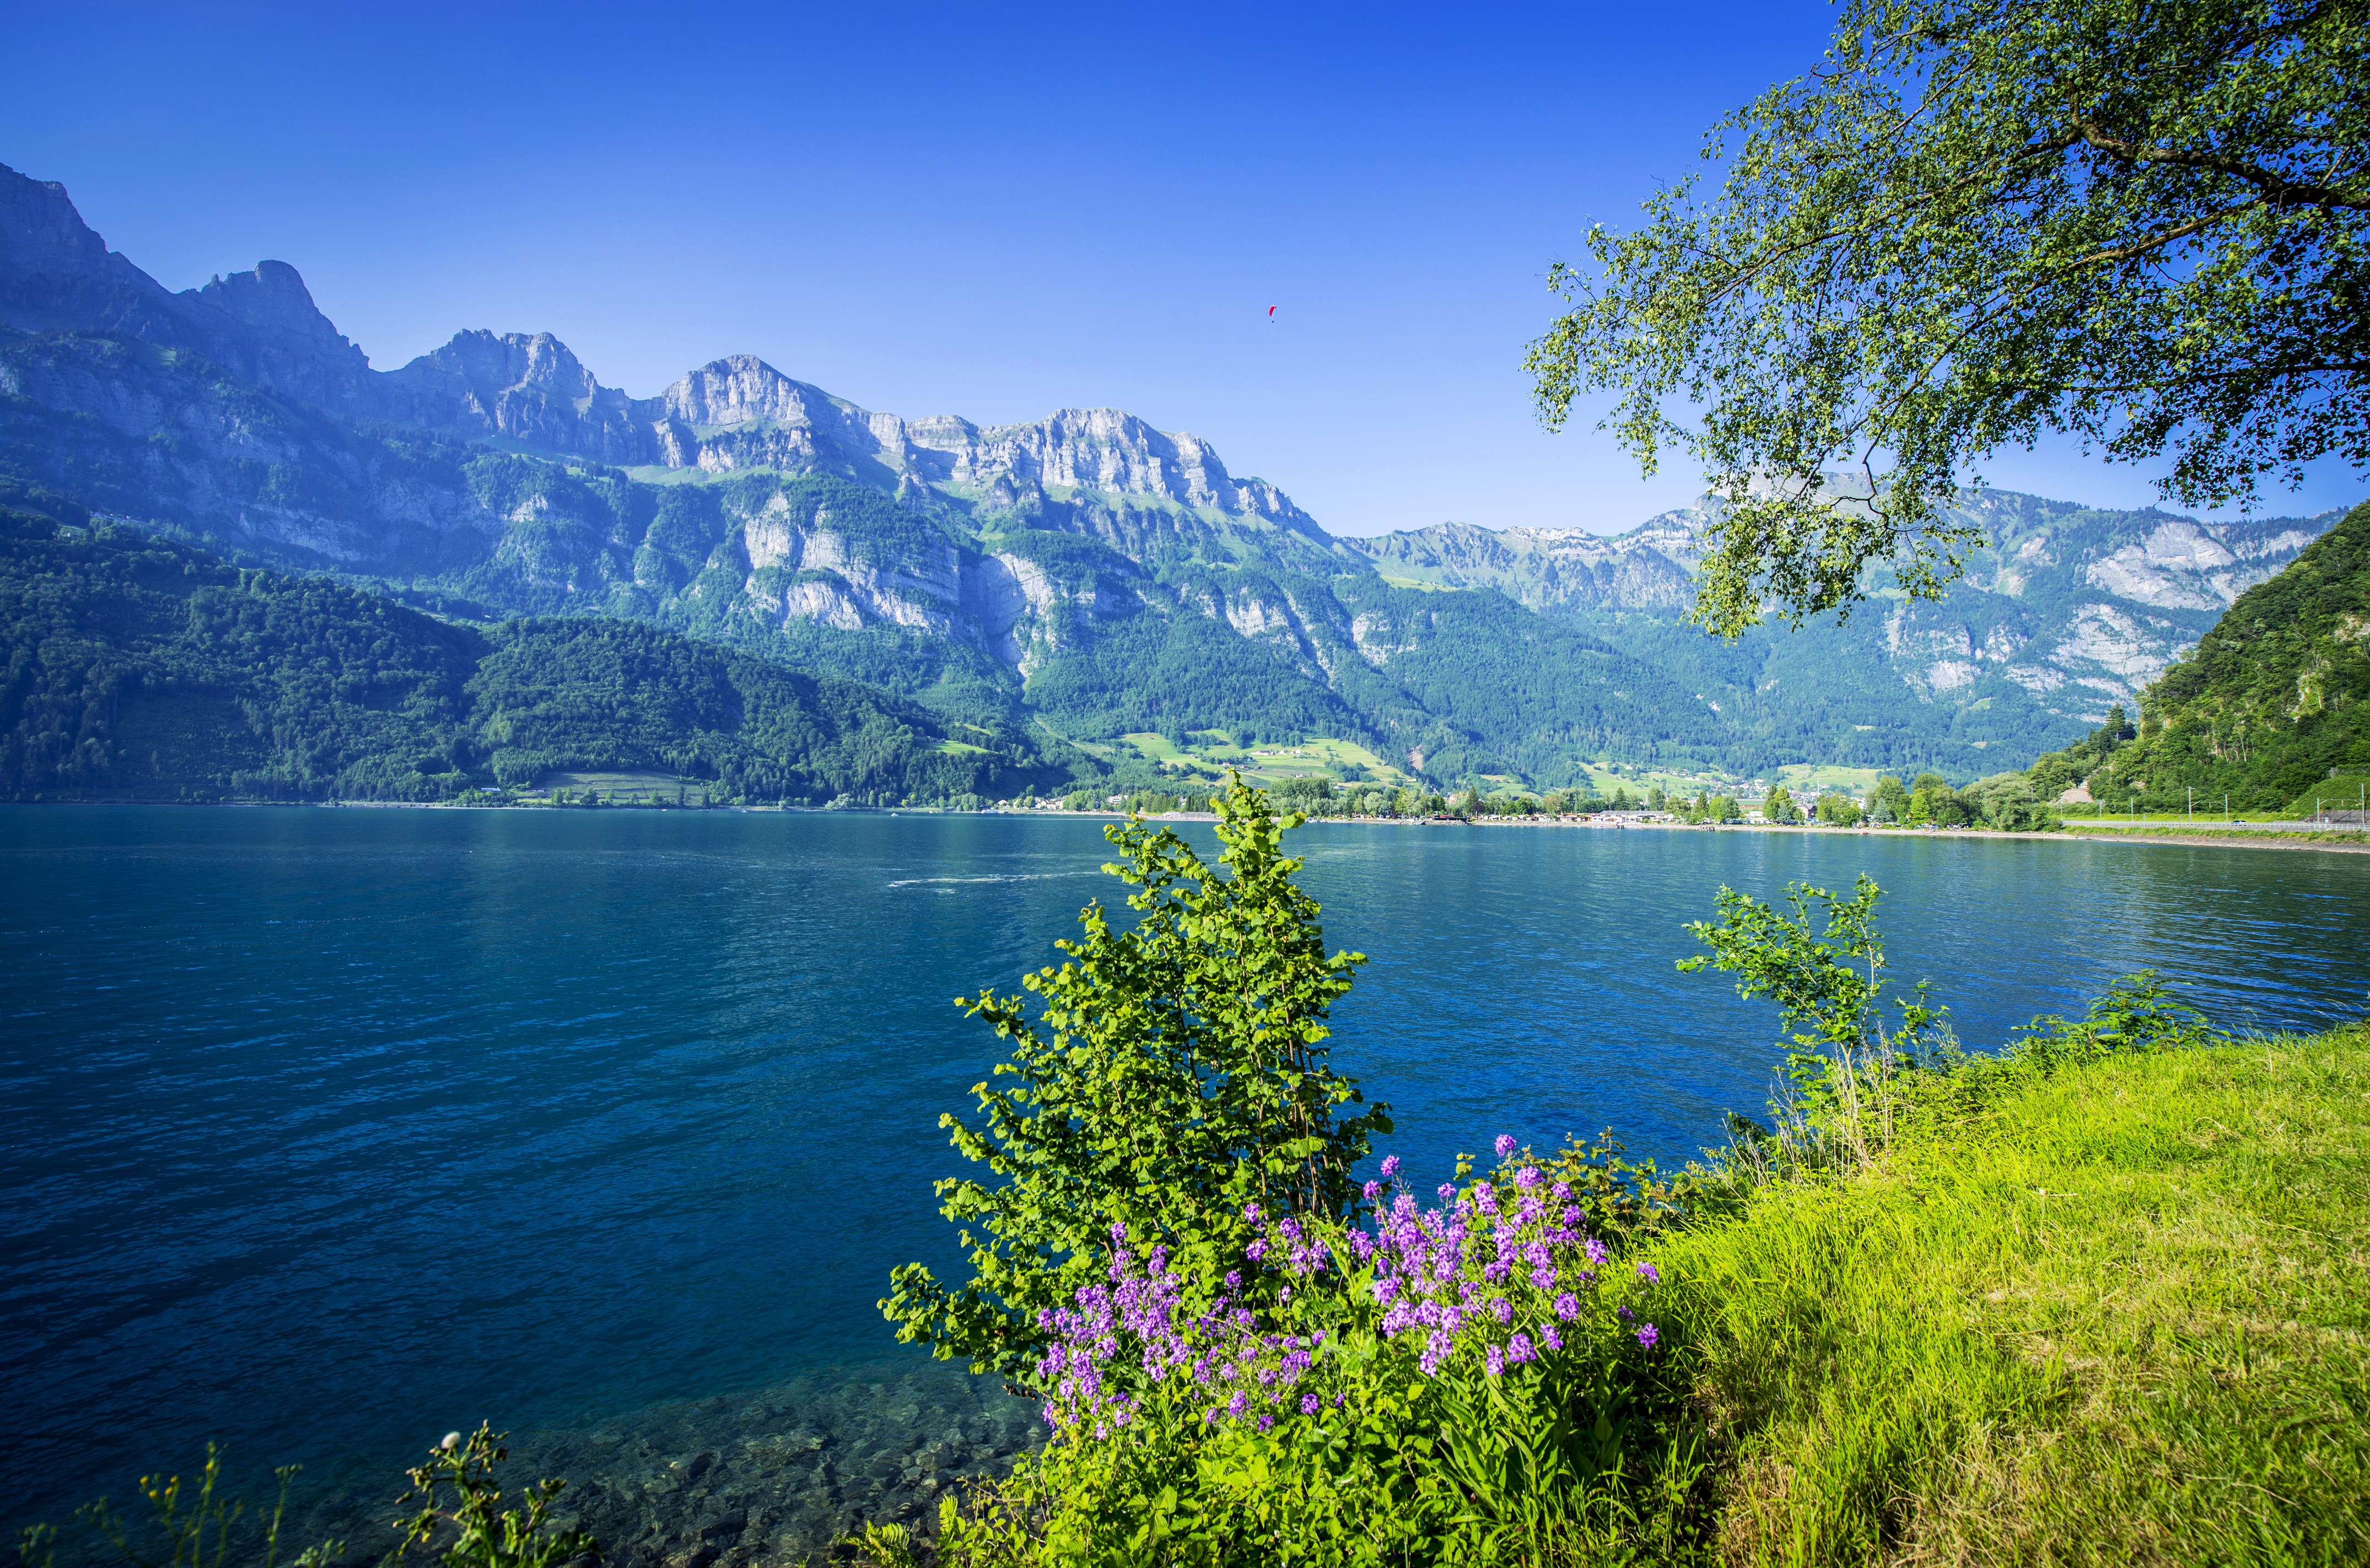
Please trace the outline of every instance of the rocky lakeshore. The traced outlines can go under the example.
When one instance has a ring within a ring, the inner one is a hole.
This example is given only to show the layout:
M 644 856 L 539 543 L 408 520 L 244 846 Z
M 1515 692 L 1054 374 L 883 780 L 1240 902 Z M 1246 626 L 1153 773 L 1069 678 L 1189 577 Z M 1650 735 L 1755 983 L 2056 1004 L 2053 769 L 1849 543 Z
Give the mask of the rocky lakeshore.
M 568 1481 L 551 1516 L 557 1525 L 588 1531 L 597 1539 L 602 1568 L 758 1568 L 818 1561 L 866 1520 L 932 1528 L 941 1495 L 962 1481 L 1007 1474 L 1016 1458 L 1044 1439 L 1036 1406 L 985 1380 L 934 1363 L 808 1376 L 752 1392 L 651 1405 L 586 1427 L 516 1431 L 503 1475 L 506 1506 L 531 1479 L 556 1475 Z M 391 1545 L 395 1490 L 388 1488 L 303 1510 L 298 1539 L 341 1539 L 340 1568 L 366 1568 Z

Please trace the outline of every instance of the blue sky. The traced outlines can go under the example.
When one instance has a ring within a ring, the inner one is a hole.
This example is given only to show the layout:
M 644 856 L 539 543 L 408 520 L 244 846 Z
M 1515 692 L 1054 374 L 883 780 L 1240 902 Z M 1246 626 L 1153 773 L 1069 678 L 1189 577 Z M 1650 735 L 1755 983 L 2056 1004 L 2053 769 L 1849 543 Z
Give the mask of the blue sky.
M 1824 4 L 1708 4 L 1678 7 L 677 6 L 8 6 L 0 17 L 0 163 L 63 183 L 108 243 L 176 289 L 272 257 L 300 268 L 326 312 L 384 369 L 469 328 L 556 332 L 607 383 L 646 396 L 710 357 L 745 352 L 870 409 L 1006 422 L 1071 406 L 1115 406 L 1213 441 L 1234 472 L 1271 478 L 1335 532 L 1363 534 L 1440 522 L 1620 529 L 1696 493 L 1690 470 L 1641 479 L 1633 462 L 1587 426 L 1550 437 L 1533 417 L 1521 355 L 1553 314 L 1542 276 L 1597 221 L 1626 223 L 1653 185 L 1694 167 L 1704 129 L 1761 87 L 1816 61 L 1831 16 Z M 1992 482 L 2096 503 L 2147 504 L 2153 475 L 2063 449 L 1996 460 Z M 2336 466 L 2267 509 L 2299 513 L 2354 501 L 2369 486 Z

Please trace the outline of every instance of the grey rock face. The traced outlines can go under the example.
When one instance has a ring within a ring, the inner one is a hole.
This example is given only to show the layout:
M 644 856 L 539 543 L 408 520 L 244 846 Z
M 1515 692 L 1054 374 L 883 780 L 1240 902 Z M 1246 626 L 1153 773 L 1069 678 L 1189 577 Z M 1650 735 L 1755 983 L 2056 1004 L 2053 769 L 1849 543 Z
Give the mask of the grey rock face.
M 2113 703 L 2130 703 L 2245 590 L 2274 574 L 2332 523 L 2338 514 L 2213 525 L 2157 513 L 2103 513 L 2008 492 L 1972 493 L 1951 516 L 1980 528 L 1988 539 L 1939 603 L 1904 601 L 1881 571 L 1869 578 L 1879 600 L 1859 616 L 1882 627 L 1881 656 L 1916 697 L 1931 701 L 1971 693 L 1988 675 L 2011 681 L 2053 710 L 2095 724 Z M 1674 622 L 1690 604 L 1704 528 L 1720 512 L 1709 498 L 1702 506 L 1666 513 L 1625 534 L 1605 536 L 1577 530 L 1488 530 L 1459 523 L 1341 543 L 1370 559 L 1387 580 L 1428 587 L 1497 590 L 1542 613 L 1578 617 L 1623 645 L 1623 617 Z
M 342 336 L 319 310 L 296 270 L 281 261 L 264 260 L 250 271 L 216 277 L 203 286 L 172 296 L 209 354 L 243 379 L 323 408 L 352 413 L 369 413 L 377 405 L 377 386 L 363 352 Z
M 346 414 L 375 412 L 374 386 L 366 359 L 318 310 L 294 268 L 264 260 L 252 271 L 216 278 L 201 288 L 173 294 L 116 252 L 82 221 L 61 184 L 35 180 L 0 165 L 0 325 L 30 331 L 77 330 L 123 333 L 162 346 L 201 352 L 247 381 Z
M 0 165 L 0 324 L 24 330 L 106 330 L 147 337 L 181 335 L 172 294 L 121 256 L 108 250 L 103 240 L 85 224 L 60 183 L 35 180 Z
M 656 435 L 622 392 L 601 386 L 564 344 L 548 333 L 523 334 L 476 330 L 458 333 L 447 344 L 383 376 L 374 398 L 385 418 L 443 432 L 468 440 L 494 438 L 515 446 L 627 467 L 659 461 Z

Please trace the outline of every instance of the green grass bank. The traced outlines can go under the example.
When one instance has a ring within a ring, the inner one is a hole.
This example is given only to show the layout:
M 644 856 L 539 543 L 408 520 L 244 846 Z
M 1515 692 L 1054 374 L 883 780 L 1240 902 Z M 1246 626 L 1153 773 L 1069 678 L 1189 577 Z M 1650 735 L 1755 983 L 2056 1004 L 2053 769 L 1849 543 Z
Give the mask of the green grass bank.
M 1865 1171 L 1759 1187 L 1738 1216 L 1666 1235 L 1654 1249 L 1671 1292 L 1663 1313 L 1692 1358 L 1692 1383 L 1712 1457 L 1685 1555 L 1731 1562 L 2359 1563 L 2370 1558 L 2370 1032 L 2350 1030 L 2098 1061 L 2011 1087 L 1994 1100 L 1905 1131 Z

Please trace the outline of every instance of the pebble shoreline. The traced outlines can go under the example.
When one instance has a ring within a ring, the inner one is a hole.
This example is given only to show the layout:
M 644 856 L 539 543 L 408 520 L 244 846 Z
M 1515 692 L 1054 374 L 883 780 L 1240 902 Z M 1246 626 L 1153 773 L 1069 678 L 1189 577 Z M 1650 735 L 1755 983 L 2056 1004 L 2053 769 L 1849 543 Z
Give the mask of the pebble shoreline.
M 819 1372 L 752 1392 L 655 1404 L 590 1426 L 513 1432 L 497 1479 L 511 1507 L 528 1481 L 556 1476 L 568 1482 L 549 1516 L 556 1526 L 590 1531 L 597 1542 L 599 1568 L 784 1568 L 832 1557 L 834 1544 L 866 1522 L 900 1523 L 934 1534 L 939 1498 L 962 1481 L 1000 1477 L 1045 1437 L 1038 1406 L 951 1366 L 927 1363 L 910 1369 L 874 1368 L 851 1376 Z M 336 1568 L 367 1568 L 393 1543 L 394 1487 L 384 1497 L 362 1495 L 305 1508 L 293 1520 L 296 1539 L 343 1541 Z

